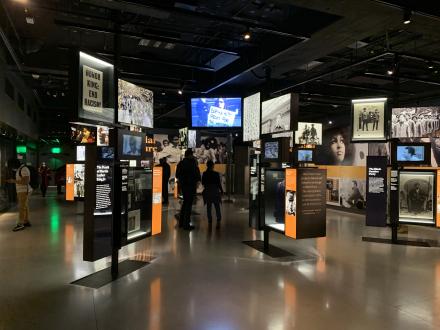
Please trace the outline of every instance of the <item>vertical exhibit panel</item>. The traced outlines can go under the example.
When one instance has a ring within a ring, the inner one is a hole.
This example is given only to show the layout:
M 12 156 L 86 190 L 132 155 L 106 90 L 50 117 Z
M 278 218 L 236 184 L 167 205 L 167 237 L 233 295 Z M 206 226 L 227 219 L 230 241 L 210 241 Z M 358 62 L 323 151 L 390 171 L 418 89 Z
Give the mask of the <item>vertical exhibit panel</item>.
M 97 161 L 97 157 L 96 148 L 87 148 L 86 153 L 86 158 L 85 175 L 87 179 L 85 183 L 84 216 L 84 220 L 83 257 L 85 261 L 95 261 L 112 254 L 112 245 L 113 195 L 112 186 L 113 188 L 113 170 L 111 162 Z
M 320 169 L 298 169 L 297 174 L 296 212 L 297 223 L 296 230 L 296 238 L 305 238 L 322 237 L 326 236 L 326 182 L 327 174 L 326 170 Z
M 366 210 L 366 226 L 374 226 L 385 227 L 387 224 L 387 163 L 388 161 L 386 156 L 367 156 L 367 196 L 366 201 L 367 205 Z M 357 187 L 354 187 L 352 194 L 357 195 Z
M 437 206 L 436 223 L 436 227 L 440 227 L 440 170 L 437 170 L 437 185 L 436 189 L 437 195 Z
M 154 167 L 153 170 L 153 185 L 152 208 L 152 235 L 155 235 L 161 233 L 162 207 L 162 179 L 163 171 L 162 167 Z
M 66 182 L 65 184 L 66 196 L 66 201 L 74 201 L 74 164 L 66 164 L 66 174 L 65 178 Z
M 286 205 L 285 210 L 285 235 L 292 238 L 297 238 L 297 217 L 296 213 L 297 213 L 296 209 L 297 193 L 297 169 L 286 169 L 286 192 L 285 196 L 286 200 L 285 205 Z

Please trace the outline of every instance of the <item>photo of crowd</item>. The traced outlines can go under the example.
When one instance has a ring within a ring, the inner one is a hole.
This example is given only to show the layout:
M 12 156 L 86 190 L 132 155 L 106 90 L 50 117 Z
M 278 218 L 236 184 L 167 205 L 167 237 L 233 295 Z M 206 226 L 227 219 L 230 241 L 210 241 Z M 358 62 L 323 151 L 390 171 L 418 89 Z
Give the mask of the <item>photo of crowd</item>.
M 391 130 L 391 136 L 394 138 L 412 138 L 435 137 L 439 136 L 440 126 L 440 107 L 418 107 L 416 108 L 396 108 L 392 109 Z
M 118 84 L 118 122 L 128 124 L 144 127 L 153 128 L 153 92 L 144 88 L 140 87 L 128 82 L 119 79 Z

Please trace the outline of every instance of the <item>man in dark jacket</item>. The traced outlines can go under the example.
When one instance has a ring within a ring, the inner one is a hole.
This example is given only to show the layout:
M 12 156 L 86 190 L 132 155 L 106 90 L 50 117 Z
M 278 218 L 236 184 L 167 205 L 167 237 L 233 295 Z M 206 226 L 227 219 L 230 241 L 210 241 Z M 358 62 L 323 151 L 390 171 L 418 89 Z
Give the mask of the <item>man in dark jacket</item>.
M 171 173 L 170 165 L 167 162 L 167 161 L 166 157 L 164 157 L 160 159 L 160 165 L 163 169 L 162 182 L 162 202 L 164 205 L 168 205 L 169 201 L 168 200 L 169 194 L 168 189 L 168 185 Z
M 196 192 L 197 186 L 201 179 L 200 173 L 197 162 L 193 155 L 192 149 L 188 149 L 185 153 L 185 158 L 178 163 L 176 171 L 176 178 L 178 179 L 178 183 L 181 188 L 182 193 L 183 197 L 183 202 L 180 214 L 179 222 L 179 226 L 186 230 L 191 230 L 195 228 L 190 223 L 190 217 L 192 210 L 192 206 Z

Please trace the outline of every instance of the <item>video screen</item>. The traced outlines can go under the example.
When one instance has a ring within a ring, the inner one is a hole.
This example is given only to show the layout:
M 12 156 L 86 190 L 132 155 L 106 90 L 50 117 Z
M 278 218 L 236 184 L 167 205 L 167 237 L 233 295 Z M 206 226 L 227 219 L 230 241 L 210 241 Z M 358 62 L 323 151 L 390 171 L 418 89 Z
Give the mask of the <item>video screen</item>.
M 279 155 L 279 142 L 275 142 L 277 141 L 273 142 L 265 142 L 264 147 L 264 155 L 265 159 L 278 159 Z
M 75 126 L 71 126 L 71 140 L 76 143 L 83 144 L 91 144 L 96 143 L 96 127 L 90 126 L 81 125 L 77 125 Z
M 312 162 L 313 160 L 313 150 L 298 150 L 298 161 L 301 162 Z
M 86 159 L 85 151 L 86 152 L 85 146 L 76 146 L 76 161 L 81 162 L 85 161 Z
M 193 98 L 191 101 L 191 111 L 192 127 L 241 127 L 242 115 L 242 98 Z
M 149 90 L 123 80 L 118 80 L 118 121 L 125 124 L 141 126 L 142 127 L 153 128 L 154 111 L 153 96 L 153 92 Z
M 113 147 L 109 147 L 105 146 L 99 148 L 99 153 L 100 159 L 105 160 L 113 160 L 114 158 L 114 149 Z
M 424 162 L 425 160 L 425 147 L 423 146 L 412 146 L 410 145 L 406 146 L 402 145 L 404 146 L 397 146 L 397 152 L 396 157 L 398 162 Z
M 128 134 L 123 134 L 122 145 L 122 155 L 125 156 L 141 156 L 142 152 L 142 137 Z

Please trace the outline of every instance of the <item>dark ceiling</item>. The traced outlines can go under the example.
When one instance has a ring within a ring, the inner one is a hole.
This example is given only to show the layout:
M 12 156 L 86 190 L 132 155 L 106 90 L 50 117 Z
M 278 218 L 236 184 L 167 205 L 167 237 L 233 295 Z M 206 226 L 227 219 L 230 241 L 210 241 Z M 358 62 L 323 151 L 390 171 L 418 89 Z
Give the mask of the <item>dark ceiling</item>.
M 122 78 L 155 91 L 155 127 L 181 127 L 187 124 L 185 102 L 193 95 L 225 94 L 246 95 L 259 90 L 267 97 L 290 91 L 298 92 L 301 96 L 301 117 L 311 119 L 347 111 L 352 98 L 374 96 L 388 96 L 396 103 L 415 103 L 439 96 L 440 74 L 440 11 L 438 7 L 418 1 L 362 1 L 294 0 L 266 1 L 262 0 L 208 1 L 184 0 L 178 1 L 56 0 L 3 0 L 0 16 L 2 35 L 11 46 L 10 69 L 23 77 L 30 88 L 34 89 L 39 100 L 41 131 L 45 137 L 61 136 L 65 133 L 66 123 L 73 114 L 68 81 L 70 54 L 79 49 L 112 61 L 115 53 L 115 35 L 119 36 L 121 41 L 120 53 L 121 57 L 120 74 Z M 404 8 L 413 10 L 411 25 L 403 25 L 403 12 Z M 250 32 L 251 40 L 244 40 L 245 32 Z M 386 74 L 391 66 L 394 71 L 392 75 Z M 176 92 L 183 88 L 183 97 Z M 28 22 L 32 17 L 34 24 Z

